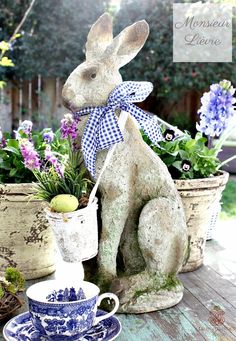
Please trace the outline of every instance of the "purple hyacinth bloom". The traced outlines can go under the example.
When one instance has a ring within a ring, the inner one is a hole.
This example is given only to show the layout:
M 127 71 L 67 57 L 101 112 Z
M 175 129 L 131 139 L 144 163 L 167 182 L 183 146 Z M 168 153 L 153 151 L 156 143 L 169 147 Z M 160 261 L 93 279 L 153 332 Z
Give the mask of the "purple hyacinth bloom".
M 63 171 L 59 161 L 56 156 L 55 156 L 51 150 L 51 148 L 52 147 L 48 146 L 47 147 L 45 150 L 45 159 L 53 165 L 56 172 L 59 176 L 60 177 L 62 178 L 63 176 Z
M 25 167 L 31 170 L 40 170 L 40 166 L 41 164 L 40 159 L 38 154 L 34 148 L 33 144 L 29 141 L 28 140 L 24 140 L 20 143 L 20 147 L 21 153 L 24 159 L 24 163 Z
M 231 86 L 231 82 L 225 80 L 217 84 L 212 84 L 210 87 L 210 91 L 205 93 L 204 94 L 201 99 L 201 103 L 202 105 L 198 112 L 200 118 L 200 122 L 196 126 L 197 130 L 203 133 L 207 136 L 212 137 L 219 137 L 227 127 L 230 120 L 234 114 L 234 109 L 233 105 L 236 101 L 236 100 L 233 96 L 236 90 Z
M 77 137 L 77 130 L 78 120 L 76 120 L 74 119 L 72 114 L 68 113 L 69 114 L 64 115 L 64 119 L 61 120 L 61 132 L 62 138 L 67 138 L 70 136 L 74 141 Z
M 20 125 L 18 129 L 18 132 L 22 131 L 23 132 L 28 135 L 31 133 L 33 124 L 32 122 L 28 120 L 24 120 Z
M 43 134 L 43 141 L 48 144 L 52 143 L 52 142 L 54 138 L 54 134 L 52 130 L 50 129 L 49 131 L 47 128 Z
M 45 159 L 50 162 L 53 166 L 57 166 L 55 165 L 59 162 L 58 161 L 56 157 L 51 150 L 51 149 L 48 145 L 47 148 L 45 150 Z

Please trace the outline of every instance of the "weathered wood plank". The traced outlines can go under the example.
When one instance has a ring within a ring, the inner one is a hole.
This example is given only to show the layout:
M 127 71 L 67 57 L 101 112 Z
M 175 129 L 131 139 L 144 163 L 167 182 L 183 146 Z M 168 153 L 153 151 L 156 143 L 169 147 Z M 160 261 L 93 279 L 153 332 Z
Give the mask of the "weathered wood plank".
M 123 328 L 121 335 L 116 339 L 119 341 L 147 341 L 151 340 L 174 341 L 192 340 L 193 341 L 202 341 L 207 340 L 201 336 L 201 335 L 194 327 L 191 323 L 179 310 L 174 307 L 164 311 L 156 312 L 148 314 L 134 315 L 117 315 L 122 324 Z
M 227 337 L 229 341 L 230 340 L 235 340 L 235 339 L 231 332 L 222 324 L 218 326 L 210 323 L 210 313 L 208 309 L 194 296 L 193 296 L 189 290 L 185 289 L 183 300 L 179 303 L 178 308 L 185 316 L 186 318 L 190 320 L 193 325 L 203 336 L 206 340 L 211 341 L 218 341 Z
M 133 315 L 129 314 L 127 315 L 118 315 L 119 320 L 121 321 L 122 327 L 122 331 L 120 335 L 117 339 L 117 341 L 138 341 L 136 340 L 142 341 L 155 340 L 172 341 L 172 339 L 166 335 L 164 331 L 160 327 L 160 326 L 156 324 L 151 317 L 147 316 L 149 318 L 145 319 L 146 314 L 140 315 Z
M 195 274 L 198 278 L 205 281 L 209 287 L 210 287 L 220 295 L 228 302 L 233 306 L 236 308 L 236 285 L 227 280 L 213 270 L 211 267 L 205 266 L 204 268 L 200 268 Z
M 182 312 L 178 309 L 178 305 L 176 307 L 168 309 L 169 310 L 157 312 L 156 315 L 158 315 L 161 320 L 162 325 L 165 326 L 166 333 L 171 336 L 173 340 L 179 341 L 186 340 L 191 340 L 195 341 L 196 340 L 201 341 L 206 339 L 202 336 L 202 335 L 194 326 L 190 320 L 186 318 Z M 159 323 L 158 321 L 157 319 L 157 323 Z
M 194 271 L 189 277 L 186 273 L 180 276 L 183 281 L 185 286 L 191 293 L 194 296 L 207 308 L 210 313 L 215 306 L 219 306 L 224 312 L 224 316 L 225 320 L 224 325 L 232 334 L 232 340 L 236 339 L 236 310 L 230 303 L 226 301 L 214 290 L 203 280 L 198 278 Z

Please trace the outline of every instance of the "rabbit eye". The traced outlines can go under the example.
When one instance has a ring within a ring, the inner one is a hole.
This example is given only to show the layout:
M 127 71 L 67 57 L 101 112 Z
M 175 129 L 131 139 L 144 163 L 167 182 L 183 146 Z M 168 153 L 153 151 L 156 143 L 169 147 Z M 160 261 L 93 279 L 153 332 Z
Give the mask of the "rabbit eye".
M 97 67 L 91 67 L 87 68 L 86 67 L 83 71 L 82 69 L 81 75 L 83 79 L 89 81 L 87 80 L 95 79 L 97 75 L 98 70 Z

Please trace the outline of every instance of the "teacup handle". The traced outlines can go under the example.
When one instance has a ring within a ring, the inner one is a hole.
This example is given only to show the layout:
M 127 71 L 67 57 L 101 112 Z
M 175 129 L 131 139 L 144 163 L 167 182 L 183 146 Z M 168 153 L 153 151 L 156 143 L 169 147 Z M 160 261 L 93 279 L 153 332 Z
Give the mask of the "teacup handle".
M 111 293 L 105 293 L 100 295 L 99 296 L 97 302 L 97 306 L 99 306 L 102 300 L 106 298 L 113 299 L 115 301 L 115 305 L 114 309 L 110 312 L 106 314 L 95 318 L 93 325 L 94 326 L 98 324 L 101 321 L 110 317 L 115 314 L 115 313 L 118 309 L 119 305 L 119 300 L 117 296 L 115 294 Z

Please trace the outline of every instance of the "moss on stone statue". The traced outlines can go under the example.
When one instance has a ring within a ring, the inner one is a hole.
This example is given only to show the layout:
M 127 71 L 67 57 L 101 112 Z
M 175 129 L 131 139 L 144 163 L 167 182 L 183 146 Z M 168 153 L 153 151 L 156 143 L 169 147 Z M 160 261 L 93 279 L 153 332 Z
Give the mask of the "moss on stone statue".
M 157 279 L 156 282 L 157 286 L 155 286 L 149 287 L 144 290 L 137 290 L 132 297 L 137 298 L 145 294 L 147 294 L 150 292 L 156 291 L 157 292 L 161 290 L 165 290 L 170 291 L 177 287 L 182 285 L 180 281 L 176 276 L 171 274 L 172 275 L 164 276 L 166 275 L 161 275 L 159 278 L 159 282 Z M 163 277 L 167 277 L 166 278 L 163 284 L 161 286 L 160 283 L 163 282 Z
M 175 288 L 180 285 L 182 285 L 179 279 L 174 275 L 168 275 L 166 279 L 165 285 L 161 286 L 160 290 L 167 290 L 169 291 Z

